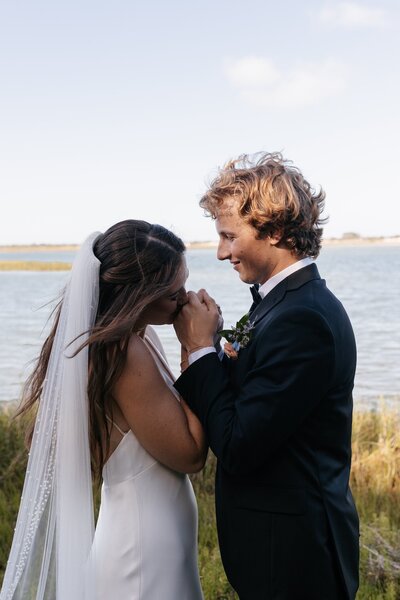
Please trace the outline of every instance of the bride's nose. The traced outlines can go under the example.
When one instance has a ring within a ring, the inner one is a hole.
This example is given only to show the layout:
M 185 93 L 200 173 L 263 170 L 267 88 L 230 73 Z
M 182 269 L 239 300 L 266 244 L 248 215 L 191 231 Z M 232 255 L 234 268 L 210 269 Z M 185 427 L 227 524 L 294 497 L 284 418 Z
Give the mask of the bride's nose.
M 177 301 L 178 305 L 181 306 L 187 303 L 188 299 L 187 297 L 187 293 L 185 288 L 183 288 L 180 292 Z

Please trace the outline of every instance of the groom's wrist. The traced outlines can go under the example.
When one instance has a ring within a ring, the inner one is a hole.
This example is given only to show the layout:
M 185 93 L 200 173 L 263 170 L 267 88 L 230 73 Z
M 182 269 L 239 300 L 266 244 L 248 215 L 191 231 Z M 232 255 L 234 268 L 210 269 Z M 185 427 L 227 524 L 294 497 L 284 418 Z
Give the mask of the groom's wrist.
M 212 344 L 205 344 L 203 345 L 195 346 L 189 349 L 188 347 L 187 352 L 188 357 L 195 352 L 196 352 L 199 350 L 201 350 L 210 346 L 212 346 Z
M 196 352 L 205 348 L 213 347 L 214 346 L 214 342 L 211 338 L 208 340 L 204 340 L 204 342 L 196 345 L 186 347 L 186 351 L 188 355 L 193 354 L 191 353 Z

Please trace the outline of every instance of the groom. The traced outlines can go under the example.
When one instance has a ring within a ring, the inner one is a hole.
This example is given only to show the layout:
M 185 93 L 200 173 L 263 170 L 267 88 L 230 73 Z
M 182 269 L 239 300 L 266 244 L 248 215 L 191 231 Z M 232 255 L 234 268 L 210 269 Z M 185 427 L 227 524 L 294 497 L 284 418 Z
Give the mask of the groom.
M 313 260 L 319 255 L 324 192 L 316 193 L 298 170 L 278 154 L 265 154 L 254 164 L 245 156 L 221 170 L 200 203 L 215 221 L 219 238 L 218 259 L 229 261 L 244 283 L 253 284 L 249 340 L 221 360 L 212 344 L 218 320 L 218 307 L 204 290 L 198 295 L 191 292 L 175 323 L 177 334 L 188 355 L 188 367 L 175 383 L 176 388 L 201 420 L 218 463 L 216 482 L 217 521 L 222 560 L 229 580 L 241 600 L 354 600 L 358 585 L 358 518 L 349 487 L 351 452 L 352 394 L 356 360 L 356 349 L 352 328 L 343 306 L 328 289 Z

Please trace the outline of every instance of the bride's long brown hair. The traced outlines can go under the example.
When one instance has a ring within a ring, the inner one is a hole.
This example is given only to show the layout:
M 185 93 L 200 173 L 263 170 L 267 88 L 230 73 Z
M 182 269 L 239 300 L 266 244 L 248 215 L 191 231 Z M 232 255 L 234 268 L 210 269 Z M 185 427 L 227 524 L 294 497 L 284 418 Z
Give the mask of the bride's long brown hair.
M 149 304 L 167 293 L 181 266 L 185 245 L 175 234 L 161 226 L 137 220 L 125 220 L 114 225 L 97 239 L 93 248 L 94 254 L 100 260 L 99 303 L 95 323 L 84 346 L 89 345 L 88 397 L 89 403 L 89 434 L 93 476 L 100 481 L 102 469 L 109 452 L 111 425 L 106 416 L 113 417 L 112 389 L 124 367 L 130 337 L 138 329 L 142 312 Z M 62 298 L 54 312 L 54 321 L 49 335 L 43 345 L 36 366 L 24 386 L 21 405 L 16 415 L 22 415 L 34 408 L 40 400 L 41 394 L 62 305 Z M 27 433 L 28 441 L 33 436 L 34 418 Z

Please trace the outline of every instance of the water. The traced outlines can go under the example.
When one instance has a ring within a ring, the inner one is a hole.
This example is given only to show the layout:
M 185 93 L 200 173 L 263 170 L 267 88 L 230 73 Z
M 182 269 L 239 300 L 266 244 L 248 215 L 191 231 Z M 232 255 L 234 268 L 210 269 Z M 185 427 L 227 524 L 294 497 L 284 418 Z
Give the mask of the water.
M 331 289 L 343 303 L 353 324 L 358 346 L 358 362 L 354 396 L 357 405 L 370 408 L 375 407 L 382 396 L 389 402 L 398 402 L 400 395 L 400 247 L 358 247 L 326 246 L 318 260 L 319 270 Z M 46 322 L 54 304 L 47 304 L 59 295 L 68 277 L 67 272 L 0 272 L 0 401 L 14 400 L 19 397 L 22 382 L 30 370 L 32 359 L 37 356 L 46 332 Z M 188 289 L 206 288 L 221 306 L 225 319 L 225 326 L 229 327 L 248 310 L 251 300 L 248 287 L 241 282 L 228 263 L 221 263 L 215 259 L 215 249 L 189 250 L 187 258 L 190 271 Z M 157 327 L 173 370 L 178 375 L 180 349 L 171 326 Z M 26 260 L 45 260 L 70 262 L 74 254 L 70 252 L 36 253 L 13 254 L 11 259 Z

